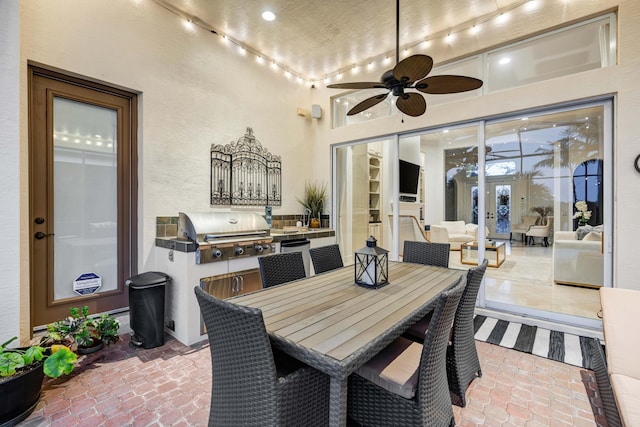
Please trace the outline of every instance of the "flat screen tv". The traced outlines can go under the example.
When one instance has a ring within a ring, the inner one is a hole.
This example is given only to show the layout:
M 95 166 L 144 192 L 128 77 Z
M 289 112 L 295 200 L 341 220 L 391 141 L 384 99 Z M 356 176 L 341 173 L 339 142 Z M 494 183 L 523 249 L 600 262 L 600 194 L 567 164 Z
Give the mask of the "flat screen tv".
M 399 160 L 399 192 L 407 194 L 417 194 L 419 181 L 420 166 L 403 160 Z

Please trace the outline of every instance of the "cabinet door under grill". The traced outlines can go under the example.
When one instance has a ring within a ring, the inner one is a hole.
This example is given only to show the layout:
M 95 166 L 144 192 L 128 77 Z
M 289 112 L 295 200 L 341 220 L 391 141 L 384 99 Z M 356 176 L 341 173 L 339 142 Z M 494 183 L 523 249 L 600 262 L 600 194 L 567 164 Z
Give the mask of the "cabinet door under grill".
M 203 278 L 200 279 L 200 285 L 203 290 L 209 294 L 217 298 L 222 299 L 255 291 L 262 289 L 262 284 L 259 269 L 251 269 Z

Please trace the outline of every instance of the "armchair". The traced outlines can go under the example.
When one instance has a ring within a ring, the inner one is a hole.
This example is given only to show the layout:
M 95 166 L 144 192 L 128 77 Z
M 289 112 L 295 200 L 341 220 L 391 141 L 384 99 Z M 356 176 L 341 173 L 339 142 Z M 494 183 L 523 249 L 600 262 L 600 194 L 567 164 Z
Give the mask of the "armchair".
M 517 233 L 521 234 L 522 241 L 524 242 L 526 233 L 529 231 L 530 227 L 536 225 L 537 220 L 539 216 L 531 215 L 526 215 L 521 217 L 521 223 L 511 225 L 510 230 L 510 237 L 509 239 L 511 242 L 513 233 Z
M 551 233 L 553 229 L 553 222 L 554 218 L 551 216 L 546 216 L 546 225 L 537 225 L 531 226 L 525 234 L 528 244 L 535 245 L 535 237 L 543 237 L 542 244 L 546 247 L 548 247 L 548 238 Z
M 437 243 L 449 243 L 451 246 L 451 250 L 460 250 L 462 244 L 472 241 L 478 240 L 478 226 L 475 224 L 467 224 L 463 221 L 441 221 L 439 225 L 431 225 L 430 234 L 430 241 Z M 485 226 L 485 237 L 489 235 L 489 230 Z

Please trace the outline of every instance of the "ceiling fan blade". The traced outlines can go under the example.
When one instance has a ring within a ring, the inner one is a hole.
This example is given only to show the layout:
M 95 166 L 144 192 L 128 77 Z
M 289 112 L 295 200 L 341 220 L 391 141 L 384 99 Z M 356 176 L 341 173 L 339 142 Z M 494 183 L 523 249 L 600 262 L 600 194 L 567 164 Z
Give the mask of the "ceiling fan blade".
M 426 110 L 426 102 L 424 98 L 421 94 L 413 92 L 409 92 L 411 93 L 406 93 L 398 97 L 396 103 L 397 108 L 403 113 L 410 116 L 416 117 L 422 115 Z
M 401 82 L 405 81 L 409 84 L 426 76 L 431 70 L 433 66 L 433 60 L 430 56 L 424 55 L 414 55 L 404 59 L 397 64 L 393 70 L 393 75 L 397 80 Z
M 352 82 L 350 83 L 343 83 L 331 84 L 326 86 L 327 88 L 350 89 L 359 89 L 382 88 L 386 88 L 383 84 L 379 82 Z
M 428 77 L 420 81 L 415 84 L 415 89 L 424 93 L 435 94 L 443 94 L 464 92 L 480 88 L 483 84 L 482 80 L 466 76 L 450 75 L 440 75 Z
M 354 106 L 347 114 L 349 116 L 357 114 L 383 101 L 387 97 L 388 93 L 378 95 L 368 98 Z

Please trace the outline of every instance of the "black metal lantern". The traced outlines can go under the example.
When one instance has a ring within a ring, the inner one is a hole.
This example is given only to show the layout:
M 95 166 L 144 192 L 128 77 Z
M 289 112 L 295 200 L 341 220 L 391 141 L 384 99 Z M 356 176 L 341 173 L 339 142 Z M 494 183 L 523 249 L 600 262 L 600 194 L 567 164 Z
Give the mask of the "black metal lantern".
M 371 235 L 366 242 L 366 246 L 355 252 L 355 283 L 361 286 L 371 288 L 379 288 L 389 283 L 388 278 L 388 251 L 383 248 L 377 247 L 375 238 Z

